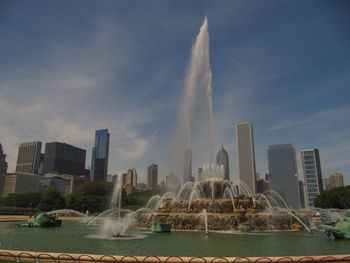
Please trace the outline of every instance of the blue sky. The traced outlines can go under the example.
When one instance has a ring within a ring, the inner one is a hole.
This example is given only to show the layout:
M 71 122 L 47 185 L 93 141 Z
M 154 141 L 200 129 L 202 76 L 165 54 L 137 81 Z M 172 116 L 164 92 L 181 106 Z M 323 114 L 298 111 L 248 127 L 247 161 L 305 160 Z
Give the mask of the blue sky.
M 260 174 L 267 172 L 267 149 L 270 144 L 293 143 L 300 161 L 299 149 L 319 147 L 324 175 L 334 171 L 345 173 L 346 183 L 350 184 L 350 103 L 350 21 L 348 17 L 350 6 L 347 1 L 151 1 L 0 1 L 0 140 L 8 157 L 10 172 L 14 169 L 19 143 L 32 140 L 51 141 L 63 141 L 88 150 L 87 166 L 89 165 L 95 129 L 108 128 L 111 134 L 110 159 L 109 171 L 113 173 L 135 167 L 144 181 L 146 166 L 154 162 L 159 164 L 161 178 L 168 174 L 165 168 L 176 123 L 176 115 L 183 91 L 184 81 L 193 43 L 206 14 L 209 20 L 210 56 L 213 79 L 213 91 L 215 142 L 218 149 L 222 140 L 229 153 L 232 173 L 236 172 L 234 150 L 234 124 L 239 121 L 251 121 L 254 129 L 257 169 Z

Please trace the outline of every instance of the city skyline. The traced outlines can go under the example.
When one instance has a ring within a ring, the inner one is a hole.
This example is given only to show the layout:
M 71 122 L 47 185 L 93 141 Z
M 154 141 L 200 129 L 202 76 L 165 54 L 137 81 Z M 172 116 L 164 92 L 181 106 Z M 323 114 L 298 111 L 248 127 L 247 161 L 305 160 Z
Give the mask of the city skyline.
M 20 4 L 15 2 L 4 4 L 5 12 L 0 27 L 4 32 L 0 39 L 0 54 L 4 61 L 0 67 L 0 108 L 3 113 L 0 117 L 0 139 L 7 157 L 10 172 L 14 172 L 19 144 L 28 141 L 63 141 L 88 150 L 86 159 L 90 161 L 94 130 L 107 127 L 111 134 L 109 174 L 135 167 L 141 177 L 145 179 L 147 164 L 154 162 L 159 164 L 159 175 L 163 178 L 168 175 L 166 170 L 169 147 L 176 118 L 175 114 L 183 89 L 183 83 L 192 44 L 205 13 L 209 21 L 210 47 L 213 76 L 213 98 L 215 146 L 222 140 L 230 158 L 231 174 L 237 176 L 236 169 L 233 125 L 246 119 L 254 125 L 256 169 L 261 175 L 267 172 L 266 150 L 269 144 L 292 143 L 297 150 L 318 147 L 322 156 L 322 170 L 325 175 L 338 170 L 344 173 L 345 184 L 350 184 L 350 164 L 346 157 L 350 155 L 349 133 L 350 125 L 345 121 L 350 111 L 347 100 L 350 71 L 347 58 L 349 39 L 346 29 L 348 23 L 342 15 L 342 5 L 319 2 L 314 9 L 315 2 L 294 4 L 290 2 L 282 3 L 271 1 L 251 6 L 239 1 L 219 6 L 206 1 L 200 6 L 193 4 L 187 5 L 166 3 L 149 5 L 140 2 L 137 9 L 130 4 L 108 3 L 102 6 L 87 2 L 79 20 L 60 5 L 41 2 L 37 5 L 38 15 L 32 17 L 34 11 L 29 3 Z M 194 147 L 192 154 L 194 161 L 192 165 L 194 171 L 203 164 L 200 151 Z M 80 8 L 79 2 L 72 4 L 72 10 Z M 302 172 L 298 156 L 299 179 Z M 306 10 L 313 9 L 312 17 Z M 135 17 L 131 24 L 129 16 Z

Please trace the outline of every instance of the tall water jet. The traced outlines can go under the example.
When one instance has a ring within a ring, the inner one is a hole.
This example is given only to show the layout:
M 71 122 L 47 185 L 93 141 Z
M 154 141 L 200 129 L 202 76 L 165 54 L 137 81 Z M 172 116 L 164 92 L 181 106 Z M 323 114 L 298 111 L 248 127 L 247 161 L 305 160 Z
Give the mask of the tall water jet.
M 201 221 L 203 221 L 205 229 L 205 232 L 207 236 L 208 234 L 208 215 L 206 209 L 203 209 L 201 213 L 199 215 Z
M 213 134 L 213 117 L 212 94 L 212 77 L 210 65 L 209 50 L 208 20 L 206 16 L 200 30 L 200 31 L 192 48 L 191 58 L 186 75 L 184 87 L 184 94 L 182 102 L 179 108 L 177 126 L 174 143 L 172 149 L 174 156 L 172 156 L 173 162 L 172 167 L 169 168 L 178 175 L 182 174 L 183 161 L 184 152 L 192 150 L 192 139 L 193 129 L 195 123 L 196 103 L 198 96 L 204 96 L 206 100 L 200 101 L 200 105 L 206 107 L 204 119 L 205 123 L 204 132 L 208 135 L 207 139 L 202 141 L 209 142 L 206 147 L 209 154 L 207 162 L 210 163 L 214 163 Z M 183 184 L 187 181 L 185 177 Z
M 120 220 L 121 205 L 122 193 L 122 174 L 118 173 L 116 177 L 116 181 L 114 185 L 113 194 L 112 193 L 111 203 L 112 207 L 116 207 L 117 209 L 117 219 Z

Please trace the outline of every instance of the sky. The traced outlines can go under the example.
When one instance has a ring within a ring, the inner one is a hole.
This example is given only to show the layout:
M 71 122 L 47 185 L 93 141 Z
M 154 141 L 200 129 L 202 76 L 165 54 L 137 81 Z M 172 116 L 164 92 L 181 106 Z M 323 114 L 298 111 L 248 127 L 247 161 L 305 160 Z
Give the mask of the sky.
M 271 144 L 292 143 L 296 150 L 300 175 L 300 149 L 319 147 L 323 176 L 336 171 L 345 173 L 345 183 L 350 185 L 350 31 L 350 6 L 348 1 L 178 1 L 159 0 L 141 1 L 128 0 L 121 1 L 0 1 L 0 141 L 6 154 L 10 172 L 14 170 L 20 142 L 39 140 L 43 142 L 62 141 L 87 150 L 87 167 L 90 163 L 95 130 L 108 128 L 111 135 L 109 173 L 115 173 L 135 167 L 139 175 L 139 181 L 145 181 L 146 167 L 152 163 L 158 163 L 160 179 L 168 175 L 166 168 L 176 127 L 177 113 L 184 90 L 184 84 L 192 47 L 206 14 L 208 18 L 210 43 L 215 144 L 218 150 L 222 142 L 230 157 L 231 178 L 236 175 L 235 137 L 234 124 L 240 121 L 249 121 L 253 124 L 257 171 L 262 175 L 267 172 L 267 148 Z M 194 144 L 193 155 L 200 159 L 200 153 L 196 152 Z M 193 166 L 195 174 L 199 164 Z

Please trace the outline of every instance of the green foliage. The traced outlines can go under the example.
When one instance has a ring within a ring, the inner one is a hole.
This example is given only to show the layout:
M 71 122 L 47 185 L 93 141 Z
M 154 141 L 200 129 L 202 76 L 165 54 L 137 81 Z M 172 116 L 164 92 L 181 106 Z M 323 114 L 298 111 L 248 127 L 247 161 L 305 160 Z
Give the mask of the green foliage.
M 350 186 L 345 186 L 347 187 L 341 187 L 332 189 L 327 191 L 323 191 L 315 200 L 315 205 L 316 207 L 325 208 L 330 208 L 349 209 L 350 207 Z
M 65 207 L 65 200 L 62 196 L 60 192 L 54 187 L 49 187 L 43 194 L 41 200 L 39 204 L 39 209 L 42 211 L 49 211 L 59 209 L 61 209 Z
M 86 196 L 109 196 L 111 195 L 113 190 L 113 186 L 112 183 L 108 182 L 98 181 L 100 182 L 87 182 L 80 186 L 80 188 L 74 193 L 75 195 Z
M 133 210 L 146 206 L 146 205 L 152 196 L 157 195 L 161 195 L 166 191 L 163 189 L 158 189 L 154 190 L 149 190 L 141 192 L 136 192 L 132 194 L 128 195 L 126 195 L 124 190 L 124 194 L 122 194 L 122 207 L 125 208 Z
M 93 213 L 97 212 L 101 212 L 108 208 L 110 199 L 113 189 L 113 185 L 108 182 L 89 182 L 84 184 L 74 193 L 68 196 L 67 197 L 67 207 L 75 210 L 84 212 L 88 210 Z
M 3 205 L 9 207 L 34 207 L 32 208 L 38 207 L 39 204 L 42 197 L 42 193 L 11 193 L 13 194 L 9 194 L 5 199 L 4 197 Z

